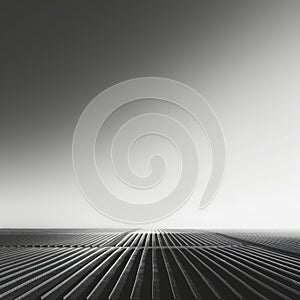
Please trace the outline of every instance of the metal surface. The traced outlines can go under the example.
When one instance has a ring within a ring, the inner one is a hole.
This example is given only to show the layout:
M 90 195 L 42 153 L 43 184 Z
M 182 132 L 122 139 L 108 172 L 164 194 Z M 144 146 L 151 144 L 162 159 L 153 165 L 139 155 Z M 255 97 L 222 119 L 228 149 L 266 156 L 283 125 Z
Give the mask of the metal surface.
M 193 230 L 156 230 L 96 230 L 0 231 L 0 299 L 231 299 L 300 299 L 300 256 L 298 250 L 299 241 L 295 238 L 282 237 L 270 234 L 248 233 L 222 233 Z

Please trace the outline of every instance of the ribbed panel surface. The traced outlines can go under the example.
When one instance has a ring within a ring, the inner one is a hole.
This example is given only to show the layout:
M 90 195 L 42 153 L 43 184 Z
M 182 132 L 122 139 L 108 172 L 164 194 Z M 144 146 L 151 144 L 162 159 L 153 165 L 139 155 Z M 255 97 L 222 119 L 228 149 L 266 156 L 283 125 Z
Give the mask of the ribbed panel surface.
M 251 235 L 251 240 L 246 234 L 232 237 L 223 234 L 204 231 L 190 230 L 147 230 L 125 231 L 78 231 L 70 232 L 41 232 L 3 233 L 0 237 L 0 299 L 231 299 L 300 299 L 300 255 L 293 247 L 292 252 L 281 243 L 280 250 L 272 247 L 271 239 L 276 236 Z

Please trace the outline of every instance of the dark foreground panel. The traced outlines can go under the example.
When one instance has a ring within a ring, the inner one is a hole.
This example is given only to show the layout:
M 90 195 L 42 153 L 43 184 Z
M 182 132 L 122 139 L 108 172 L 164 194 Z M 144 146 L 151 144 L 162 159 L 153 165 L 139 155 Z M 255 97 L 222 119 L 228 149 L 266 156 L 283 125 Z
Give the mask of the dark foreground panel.
M 101 230 L 66 230 L 64 231 L 2 231 L 0 238 L 0 299 L 203 299 L 300 299 L 300 256 L 298 251 L 299 239 L 254 233 L 217 233 L 194 230 L 137 230 L 133 231 Z

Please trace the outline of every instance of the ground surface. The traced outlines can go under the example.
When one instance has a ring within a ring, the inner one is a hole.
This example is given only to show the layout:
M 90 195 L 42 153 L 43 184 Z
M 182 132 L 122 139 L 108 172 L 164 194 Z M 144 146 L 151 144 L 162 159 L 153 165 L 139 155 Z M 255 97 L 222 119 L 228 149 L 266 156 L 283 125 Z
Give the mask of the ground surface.
M 104 229 L 102 230 L 0 230 L 0 299 L 144 299 L 254 299 L 300 299 L 300 238 L 267 233 L 213 232 L 194 230 L 124 230 Z

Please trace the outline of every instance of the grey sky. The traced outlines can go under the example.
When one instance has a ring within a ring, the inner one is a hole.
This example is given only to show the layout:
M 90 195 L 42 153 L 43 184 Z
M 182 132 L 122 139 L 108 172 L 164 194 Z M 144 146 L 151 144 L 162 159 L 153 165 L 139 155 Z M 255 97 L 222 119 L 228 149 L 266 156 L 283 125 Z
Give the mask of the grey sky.
M 299 228 L 300 191 L 299 187 L 300 169 L 300 117 L 300 3 L 296 1 L 192 1 L 188 3 L 181 1 L 151 1 L 146 4 L 136 1 L 126 3 L 91 1 L 2 1 L 0 5 L 1 35 L 0 75 L 1 81 L 0 97 L 1 101 L 0 118 L 0 227 L 87 227 L 102 226 L 119 227 L 123 225 L 106 218 L 93 209 L 81 194 L 76 184 L 72 169 L 71 150 L 73 133 L 77 120 L 85 106 L 103 89 L 127 79 L 144 76 L 161 76 L 181 81 L 199 91 L 214 109 L 222 123 L 227 143 L 227 167 L 223 185 L 214 202 L 202 212 L 197 210 L 199 200 L 193 199 L 179 211 L 169 218 L 152 226 L 174 227 Z

